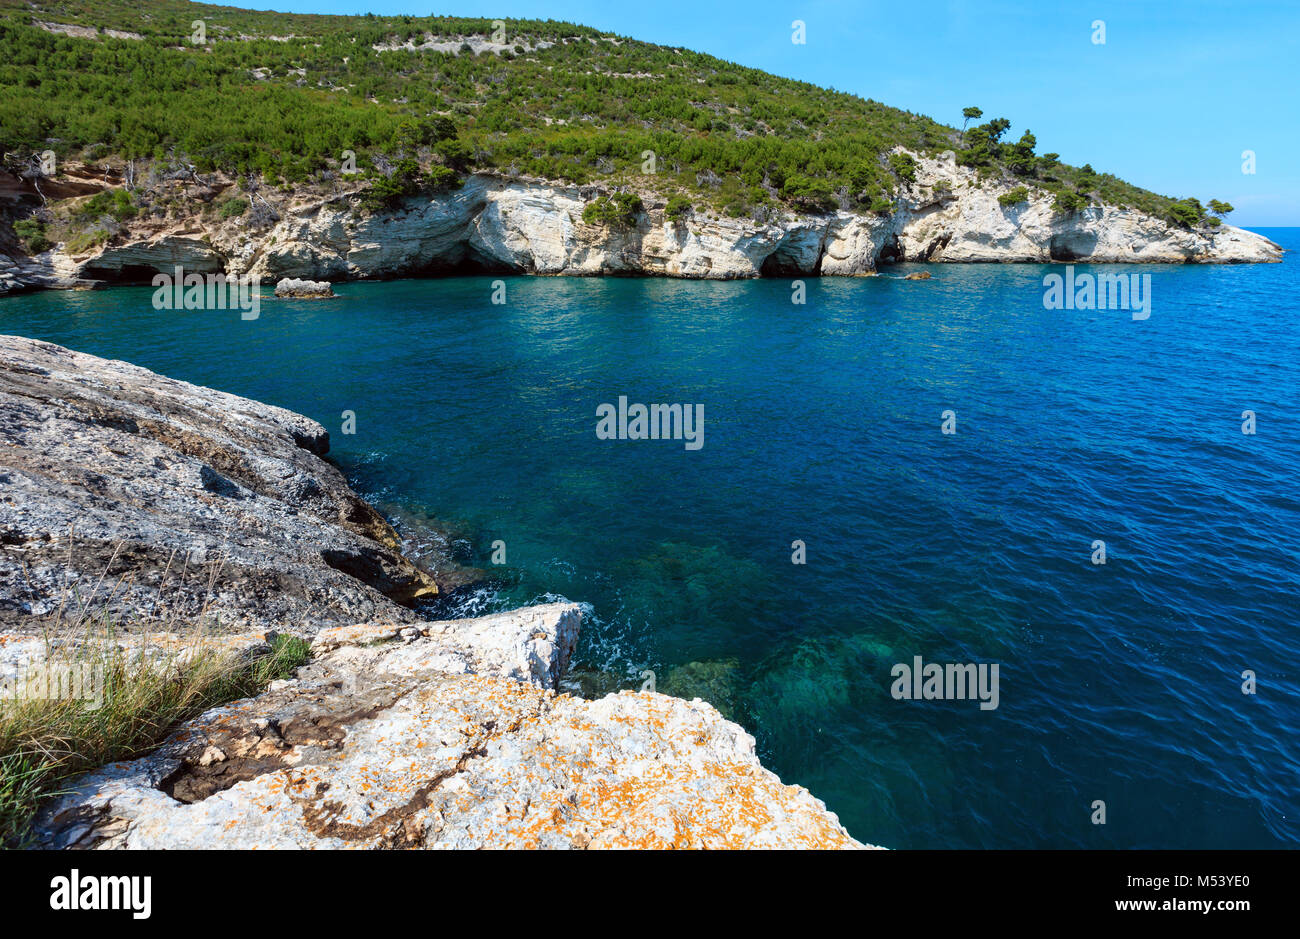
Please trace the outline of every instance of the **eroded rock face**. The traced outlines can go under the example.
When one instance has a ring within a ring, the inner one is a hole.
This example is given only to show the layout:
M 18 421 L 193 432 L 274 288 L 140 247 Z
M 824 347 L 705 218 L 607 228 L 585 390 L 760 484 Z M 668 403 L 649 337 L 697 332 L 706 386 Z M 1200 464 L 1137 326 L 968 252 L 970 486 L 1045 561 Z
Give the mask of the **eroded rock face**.
M 186 274 L 197 273 L 221 273 L 226 265 L 224 256 L 199 236 L 195 234 L 170 234 L 145 242 L 132 242 L 119 247 L 110 247 L 94 253 L 79 266 L 78 275 L 85 278 L 137 283 L 149 283 L 155 273 L 165 273 L 171 277 L 178 268 Z
M 438 593 L 437 581 L 399 554 L 396 534 L 382 516 L 352 491 L 340 471 L 320 457 L 328 450 L 328 434 L 320 424 L 293 412 L 160 376 L 142 368 L 19 337 L 0 336 L 0 624 L 11 631 L 34 630 L 43 619 L 62 612 L 66 619 L 88 611 L 113 614 L 124 628 L 158 628 L 177 621 L 191 627 L 201 621 L 228 629 L 312 629 L 381 618 L 398 623 L 417 619 L 407 605 Z
M 861 276 L 890 261 L 1137 262 L 1243 262 L 1280 260 L 1280 248 L 1261 236 L 1225 225 L 1216 230 L 1180 230 L 1133 210 L 1103 207 L 1063 216 L 1053 210 L 1050 193 L 1035 190 L 1022 205 L 1004 209 L 997 199 L 1013 187 L 1005 183 L 981 183 L 972 169 L 957 166 L 954 159 L 918 158 L 917 181 L 897 197 L 895 210 L 886 217 L 840 212 L 758 225 L 749 220 L 697 215 L 684 223 L 668 220 L 652 196 L 633 230 L 615 230 L 583 223 L 584 193 L 580 188 L 516 182 L 485 176 L 472 177 L 461 190 L 434 199 L 410 199 L 400 211 L 355 218 L 345 199 L 303 209 L 273 230 L 274 240 L 252 261 L 251 272 L 268 276 L 370 278 L 447 270 L 459 266 L 526 273 L 585 275 L 628 273 L 718 279 L 809 274 Z
M 1273 262 L 1281 259 L 1281 248 L 1263 236 L 1227 225 L 1214 229 L 1191 230 L 1175 227 L 1137 211 L 1110 206 L 1092 207 L 1066 216 L 1054 211 L 1051 194 L 1031 187 L 1028 200 L 1006 208 L 997 201 L 1014 187 L 1007 183 L 981 184 L 973 169 L 958 166 L 952 157 L 934 159 L 917 156 L 916 182 L 904 193 L 890 231 L 897 239 L 902 261 L 984 262 L 1205 263 Z
M 552 604 L 474 620 L 422 624 L 415 630 L 380 623 L 328 631 L 316 637 L 317 657 L 292 680 L 259 697 L 213 710 L 182 728 L 162 749 L 142 760 L 112 765 L 91 774 L 45 811 L 37 826 L 48 847 L 147 848 L 368 848 L 859 847 L 821 803 L 800 787 L 784 785 L 756 761 L 753 738 L 704 702 L 628 691 L 593 702 L 554 693 L 555 684 L 576 639 L 580 614 L 573 604 Z
M 666 200 L 651 192 L 641 193 L 647 207 L 630 230 L 583 224 L 582 211 L 595 189 L 474 174 L 456 191 L 407 200 L 399 209 L 373 214 L 354 210 L 355 192 L 316 197 L 302 192 L 284 205 L 275 228 L 255 234 L 238 223 L 193 219 L 183 230 L 141 235 L 87 257 L 71 258 L 55 250 L 0 270 L 0 293 L 29 286 L 69 287 L 100 279 L 136 279 L 152 265 L 167 273 L 179 262 L 188 269 L 254 275 L 273 282 L 285 277 L 332 281 L 417 275 L 458 270 L 574 275 L 637 274 L 716 279 L 806 275 L 863 276 L 892 261 L 978 262 L 1221 263 L 1280 261 L 1282 249 L 1262 236 L 1233 227 L 1182 229 L 1131 209 L 1103 205 L 1067 215 L 1054 211 L 1051 194 L 1029 185 L 1029 198 L 1008 208 L 997 201 L 1022 181 L 984 181 L 949 155 L 932 158 L 916 154 L 916 180 L 898 193 L 888 216 L 839 212 L 818 216 L 789 215 L 767 224 L 697 212 L 690 219 L 674 221 L 665 217 Z

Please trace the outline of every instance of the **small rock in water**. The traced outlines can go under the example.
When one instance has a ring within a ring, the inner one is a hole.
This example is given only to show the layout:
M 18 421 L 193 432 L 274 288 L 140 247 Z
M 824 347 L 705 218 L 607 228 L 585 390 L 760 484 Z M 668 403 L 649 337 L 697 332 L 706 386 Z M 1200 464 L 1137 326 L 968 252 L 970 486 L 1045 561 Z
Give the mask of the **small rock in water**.
M 282 298 L 312 299 L 321 298 L 332 298 L 336 296 L 329 282 L 321 281 L 314 281 L 291 278 L 282 278 L 275 286 L 275 297 Z
M 911 280 L 929 280 L 932 276 L 930 272 L 926 271 L 922 272 L 907 274 L 904 279 Z M 277 295 L 278 293 L 278 286 L 277 288 Z

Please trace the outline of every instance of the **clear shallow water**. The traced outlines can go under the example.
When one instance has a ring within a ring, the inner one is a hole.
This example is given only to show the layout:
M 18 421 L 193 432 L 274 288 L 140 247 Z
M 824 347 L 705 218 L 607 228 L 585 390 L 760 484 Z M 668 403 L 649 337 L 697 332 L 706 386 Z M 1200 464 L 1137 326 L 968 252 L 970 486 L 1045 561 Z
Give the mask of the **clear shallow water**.
M 1282 265 L 1130 268 L 1153 274 L 1153 315 L 1042 309 L 1044 266 L 933 266 L 929 283 L 882 278 L 807 280 L 808 304 L 792 306 L 788 280 L 712 284 L 648 279 L 507 278 L 508 305 L 490 304 L 490 277 L 341 285 L 335 302 L 265 302 L 255 323 L 231 313 L 153 311 L 148 288 L 27 295 L 0 301 L 0 332 L 38 337 L 300 411 L 331 428 L 333 456 L 359 488 L 418 534 L 427 521 L 454 528 L 465 560 L 490 568 L 491 541 L 506 542 L 505 584 L 479 596 L 473 608 L 496 608 L 556 595 L 591 604 L 576 669 L 589 687 L 639 687 L 642 668 L 655 669 L 659 688 L 715 701 L 756 735 L 766 765 L 821 797 L 858 838 L 895 847 L 1264 847 L 1300 842 L 1300 629 L 1300 306 L 1295 258 Z M 916 655 L 928 662 L 1000 662 L 1000 707 L 982 712 L 974 701 L 893 701 L 889 668 Z M 637 402 L 704 403 L 705 447 L 693 453 L 674 441 L 598 441 L 594 409 L 622 394 Z M 1242 410 L 1258 412 L 1258 436 L 1241 434 Z M 1240 673 L 1257 672 L 1261 693 L 1243 696 Z M 1093 539 L 1107 541 L 1108 564 L 1089 562 Z M 944 409 L 957 411 L 958 434 L 939 433 Z M 791 564 L 792 540 L 807 542 L 807 565 Z M 341 411 L 356 411 L 357 434 L 341 435 Z M 1264 232 L 1300 249 L 1300 229 Z M 1096 799 L 1107 802 L 1107 825 L 1089 823 Z

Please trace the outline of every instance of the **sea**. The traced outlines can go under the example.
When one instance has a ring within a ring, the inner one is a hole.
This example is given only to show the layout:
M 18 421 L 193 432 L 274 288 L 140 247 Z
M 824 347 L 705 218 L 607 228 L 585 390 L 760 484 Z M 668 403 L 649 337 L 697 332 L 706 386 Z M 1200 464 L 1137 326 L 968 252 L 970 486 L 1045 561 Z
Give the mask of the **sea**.
M 481 275 L 337 284 L 337 300 L 280 301 L 266 288 L 256 320 L 230 310 L 156 310 L 151 287 L 24 294 L 0 300 L 0 332 L 38 338 L 301 412 L 331 430 L 330 458 L 399 528 L 411 553 L 482 568 L 487 579 L 428 608 L 427 616 L 466 616 L 561 598 L 584 604 L 584 627 L 565 688 L 589 696 L 639 688 L 708 701 L 754 736 L 759 757 L 787 783 L 808 787 L 859 840 L 894 848 L 1265 848 L 1300 842 L 1300 264 L 1291 253 L 1281 265 L 1073 265 L 1072 278 L 1149 273 L 1146 311 L 1052 304 L 1046 280 L 1064 265 L 894 265 L 875 277 L 705 281 Z M 1288 249 L 1300 249 L 1300 229 L 1260 229 Z

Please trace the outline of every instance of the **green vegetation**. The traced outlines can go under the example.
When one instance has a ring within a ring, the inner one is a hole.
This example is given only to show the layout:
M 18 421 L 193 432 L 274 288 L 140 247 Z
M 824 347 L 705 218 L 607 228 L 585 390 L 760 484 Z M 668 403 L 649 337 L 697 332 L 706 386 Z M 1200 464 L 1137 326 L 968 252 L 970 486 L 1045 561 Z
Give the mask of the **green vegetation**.
M 100 227 L 96 227 L 88 230 L 74 234 L 68 238 L 64 244 L 64 251 L 70 255 L 75 256 L 86 254 L 108 241 L 111 236 L 107 229 Z
M 585 206 L 582 215 L 583 223 L 623 229 L 633 227 L 637 216 L 644 208 L 640 197 L 632 193 L 617 193 L 612 196 L 598 198 Z
M 30 255 L 36 255 L 53 247 L 53 243 L 47 238 L 45 224 L 36 218 L 28 218 L 16 222 L 13 227 L 26 252 Z
M 1188 227 L 1195 225 L 1205 218 L 1206 214 L 1204 208 L 1199 201 L 1193 198 L 1187 198 L 1173 203 L 1169 208 L 1170 213 L 1176 223 Z
M 90 221 L 107 216 L 121 223 L 138 215 L 131 193 L 122 189 L 100 191 L 74 210 L 74 215 L 81 220 Z
M 1029 198 L 1029 191 L 1027 187 L 1023 186 L 1019 186 L 999 196 L 998 201 L 1003 208 L 1007 208 L 1027 202 Z
M 669 198 L 665 210 L 666 218 L 674 222 L 684 221 L 691 216 L 693 208 L 689 198 L 681 194 L 677 194 Z
M 426 173 L 422 171 L 418 162 L 413 157 L 406 157 L 399 161 L 389 174 L 378 172 L 372 175 L 372 183 L 363 193 L 362 201 L 369 209 L 394 208 L 404 199 L 418 193 L 457 188 L 463 181 L 449 166 L 435 165 Z
M 252 178 L 273 186 L 338 183 L 348 150 L 370 186 L 368 206 L 393 205 L 407 194 L 455 187 L 466 172 L 482 171 L 552 180 L 683 193 L 694 207 L 759 218 L 781 209 L 812 213 L 843 209 L 886 213 L 899 186 L 915 180 L 915 162 L 897 148 L 932 156 L 951 149 L 986 180 L 1023 178 L 1054 194 L 1072 191 L 1086 201 L 1128 205 L 1182 224 L 1173 199 L 1061 164 L 1057 154 L 1036 155 L 1032 132 L 1004 143 L 1011 121 L 1001 118 L 967 127 L 984 116 L 979 107 L 964 108 L 962 130 L 870 100 L 773 75 L 684 49 L 663 47 L 556 21 L 505 20 L 505 46 L 475 54 L 469 38 L 492 38 L 492 20 L 433 16 L 335 16 L 258 12 L 172 0 L 142 0 L 128 5 L 95 0 L 0 0 L 0 147 L 22 158 L 52 148 L 62 160 L 184 162 L 198 172 Z M 141 38 L 77 38 L 43 30 L 37 21 L 130 31 Z M 655 154 L 655 179 L 647 180 L 641 166 L 647 149 Z M 206 23 L 206 43 L 191 42 L 195 18 Z
M 893 172 L 901 179 L 909 183 L 915 181 L 916 173 L 916 161 L 910 154 L 899 152 L 889 154 L 889 165 Z
M 1057 191 L 1053 203 L 1056 210 L 1063 214 L 1070 214 L 1080 211 L 1089 205 L 1088 200 L 1077 192 L 1069 189 L 1062 189 Z
M 807 212 L 820 213 L 832 210 L 837 206 L 830 183 L 826 180 L 800 174 L 787 177 L 780 189 L 781 195 L 796 208 Z
M 275 637 L 269 653 L 248 663 L 215 651 L 196 640 L 182 653 L 160 658 L 128 656 L 105 633 L 76 646 L 64 664 L 84 667 L 104 678 L 100 704 L 77 699 L 6 697 L 0 704 L 0 846 L 22 846 L 30 840 L 30 823 L 43 802 L 62 791 L 73 777 L 110 762 L 137 758 L 162 742 L 176 725 L 214 706 L 259 693 L 273 680 L 286 678 L 309 659 L 309 643 L 286 634 Z
M 241 216 L 245 214 L 249 207 L 249 202 L 245 199 L 238 197 L 231 197 L 223 202 L 219 210 L 220 217 L 224 220 Z

